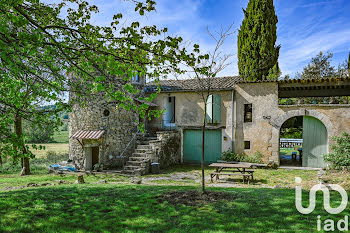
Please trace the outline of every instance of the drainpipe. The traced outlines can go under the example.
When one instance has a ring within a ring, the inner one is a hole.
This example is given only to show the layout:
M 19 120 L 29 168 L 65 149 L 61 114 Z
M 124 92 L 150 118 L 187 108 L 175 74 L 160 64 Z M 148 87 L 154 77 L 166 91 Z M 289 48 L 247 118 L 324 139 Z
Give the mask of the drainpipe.
M 231 139 L 231 144 L 232 142 L 231 149 L 233 153 L 234 151 L 234 89 L 232 89 L 231 105 L 231 111 L 232 109 L 231 115 L 232 113 L 231 118 L 231 132 L 232 130 L 231 134 L 232 132 Z

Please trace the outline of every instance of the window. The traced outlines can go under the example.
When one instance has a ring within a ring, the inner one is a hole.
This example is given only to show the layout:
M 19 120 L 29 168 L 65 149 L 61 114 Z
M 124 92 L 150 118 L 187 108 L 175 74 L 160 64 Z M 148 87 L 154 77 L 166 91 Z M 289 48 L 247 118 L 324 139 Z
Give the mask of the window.
M 141 75 L 137 74 L 136 75 L 132 77 L 132 82 L 135 83 L 140 83 L 140 76 Z
M 110 115 L 110 111 L 107 109 L 106 108 L 103 112 L 103 114 L 106 118 L 107 117 Z
M 209 95 L 208 98 L 206 105 L 207 110 L 206 115 L 206 122 L 212 124 L 217 124 L 221 122 L 221 96 L 217 94 L 213 94 L 215 95 Z
M 252 104 L 244 104 L 244 122 L 252 122 Z
M 244 141 L 244 149 L 250 149 L 250 141 Z

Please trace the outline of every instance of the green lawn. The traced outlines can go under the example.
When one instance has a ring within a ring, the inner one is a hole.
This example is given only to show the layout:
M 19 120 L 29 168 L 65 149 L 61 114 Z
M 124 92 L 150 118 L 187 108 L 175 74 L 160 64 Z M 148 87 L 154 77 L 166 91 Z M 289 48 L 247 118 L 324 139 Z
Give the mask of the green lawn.
M 37 144 L 38 147 L 40 145 L 46 148 L 44 149 L 37 149 L 39 150 L 32 149 L 30 146 L 31 151 L 35 154 L 36 158 L 41 158 L 46 157 L 48 152 L 50 151 L 55 153 L 58 154 L 68 154 L 69 147 L 68 143 L 44 143 L 42 144 Z
M 293 151 L 294 152 L 299 152 L 296 150 L 293 149 L 295 148 L 280 148 L 280 154 L 283 155 L 291 155 Z
M 319 194 L 317 209 L 310 215 L 302 215 L 296 211 L 294 201 L 294 189 L 213 188 L 209 189 L 213 191 L 228 192 L 234 200 L 224 201 L 198 206 L 173 205 L 166 202 L 160 203 L 157 198 L 161 193 L 177 190 L 192 190 L 198 187 L 145 186 L 141 185 L 113 184 L 98 185 L 94 184 L 85 185 L 66 185 L 0 192 L 0 231 L 13 232 L 263 232 L 315 232 L 317 215 L 321 215 L 323 219 L 327 218 L 338 219 L 350 214 L 348 209 L 341 215 L 331 216 L 321 209 L 322 199 Z M 332 197 L 333 203 L 339 202 L 339 196 Z

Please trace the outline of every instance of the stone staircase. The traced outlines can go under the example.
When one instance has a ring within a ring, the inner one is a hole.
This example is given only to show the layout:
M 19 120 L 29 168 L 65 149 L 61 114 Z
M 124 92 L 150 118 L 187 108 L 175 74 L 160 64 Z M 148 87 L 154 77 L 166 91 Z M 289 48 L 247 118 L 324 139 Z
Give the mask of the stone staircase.
M 148 173 L 149 173 L 152 156 L 155 156 L 155 151 L 150 144 L 150 143 L 159 141 L 157 137 L 150 136 L 149 132 L 142 134 L 138 134 L 136 140 L 136 148 L 134 152 L 128 159 L 125 166 L 124 167 L 122 172 L 125 174 L 136 175 L 144 175 Z

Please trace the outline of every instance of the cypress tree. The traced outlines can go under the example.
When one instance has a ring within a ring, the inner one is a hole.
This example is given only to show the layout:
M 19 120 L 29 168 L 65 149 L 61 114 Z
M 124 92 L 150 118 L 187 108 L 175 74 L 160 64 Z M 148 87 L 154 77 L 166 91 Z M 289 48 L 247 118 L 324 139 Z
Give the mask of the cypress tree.
M 349 51 L 348 65 L 348 75 L 350 78 L 350 53 Z
M 245 17 L 240 28 L 238 36 L 238 67 L 240 76 L 246 80 L 251 80 L 276 79 L 281 75 L 278 63 L 278 59 L 280 46 L 275 46 L 277 36 L 276 31 L 277 29 L 276 25 L 278 21 L 273 4 L 273 0 L 250 0 L 246 9 L 247 10 L 243 10 Z

